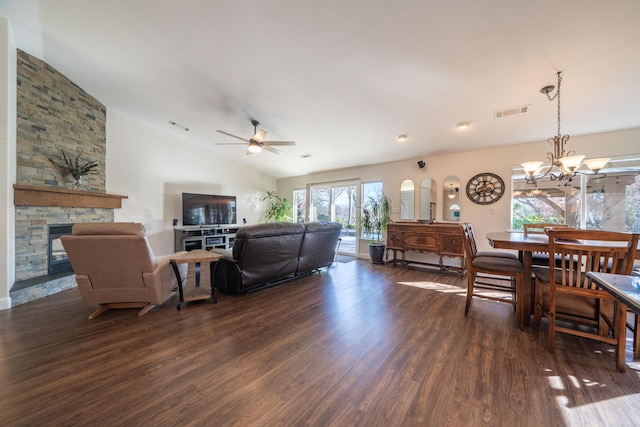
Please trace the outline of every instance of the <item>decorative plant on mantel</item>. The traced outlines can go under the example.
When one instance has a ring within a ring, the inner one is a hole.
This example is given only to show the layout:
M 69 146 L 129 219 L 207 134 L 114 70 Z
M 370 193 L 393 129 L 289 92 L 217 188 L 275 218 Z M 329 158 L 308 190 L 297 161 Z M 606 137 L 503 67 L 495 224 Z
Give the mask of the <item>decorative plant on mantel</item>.
M 64 163 L 64 165 L 59 164 L 52 159 L 49 159 L 52 163 L 71 175 L 74 178 L 73 189 L 78 189 L 81 180 L 83 176 L 97 173 L 96 169 L 98 166 L 98 160 L 81 162 L 80 157 L 83 151 L 79 149 L 77 156 L 74 158 L 67 156 L 64 150 L 60 149 L 61 156 Z
M 277 195 L 275 191 L 267 191 L 265 196 L 261 199 L 264 201 L 268 200 L 270 204 L 269 207 L 265 213 L 265 217 L 267 222 L 291 222 L 292 218 L 287 214 L 292 208 L 292 207 L 288 200 Z

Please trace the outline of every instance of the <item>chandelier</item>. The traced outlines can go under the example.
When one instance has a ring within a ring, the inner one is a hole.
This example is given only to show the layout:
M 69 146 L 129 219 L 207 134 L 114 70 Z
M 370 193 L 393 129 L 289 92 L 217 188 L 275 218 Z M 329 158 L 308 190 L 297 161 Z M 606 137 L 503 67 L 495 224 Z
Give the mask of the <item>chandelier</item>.
M 566 181 L 565 186 L 569 185 L 574 177 L 579 173 L 585 173 L 577 170 L 583 162 L 589 168 L 592 173 L 589 175 L 599 175 L 598 179 L 607 175 L 599 172 L 611 158 L 601 158 L 587 159 L 583 161 L 585 155 L 576 155 L 574 150 L 565 151 L 565 145 L 568 143 L 569 135 L 561 135 L 561 118 L 560 87 L 562 79 L 561 72 L 557 72 L 557 91 L 553 97 L 549 94 L 556 88 L 552 85 L 543 87 L 540 92 L 546 95 L 550 101 L 557 99 L 557 135 L 547 140 L 553 147 L 553 151 L 547 152 L 547 158 L 551 165 L 544 171 L 543 162 L 541 161 L 526 162 L 521 164 L 526 174 L 526 181 L 528 184 L 537 185 L 537 180 L 544 178 L 548 178 L 552 180 Z M 558 171 L 553 171 L 555 167 Z
M 450 199 L 454 199 L 456 196 L 458 191 L 458 187 L 455 188 L 455 192 L 454 194 L 454 189 L 453 184 L 449 184 L 451 185 L 450 193 L 449 191 L 448 198 Z

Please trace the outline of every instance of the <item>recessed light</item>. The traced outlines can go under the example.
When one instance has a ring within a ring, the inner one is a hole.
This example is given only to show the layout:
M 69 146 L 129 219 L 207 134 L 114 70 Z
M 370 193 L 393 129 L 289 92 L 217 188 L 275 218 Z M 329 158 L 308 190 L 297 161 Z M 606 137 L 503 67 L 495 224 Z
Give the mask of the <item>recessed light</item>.
M 455 126 L 459 129 L 465 129 L 471 126 L 471 122 L 467 121 L 462 121 L 464 122 L 460 122 Z
M 397 136 L 396 139 L 399 142 L 403 142 L 407 141 L 408 137 L 408 135 L 406 134 L 401 134 Z

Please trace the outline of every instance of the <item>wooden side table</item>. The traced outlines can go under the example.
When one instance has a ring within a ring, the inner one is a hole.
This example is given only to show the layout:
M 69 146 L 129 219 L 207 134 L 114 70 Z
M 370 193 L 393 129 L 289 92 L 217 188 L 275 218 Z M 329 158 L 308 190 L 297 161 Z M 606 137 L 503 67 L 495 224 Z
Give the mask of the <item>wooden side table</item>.
M 214 279 L 219 260 L 222 258 L 222 255 L 200 249 L 196 249 L 185 254 L 177 255 L 169 260 L 174 270 L 178 282 L 179 298 L 177 309 L 181 309 L 183 303 L 200 300 L 207 300 L 214 303 L 218 301 L 215 295 Z M 201 264 L 209 262 L 210 285 L 211 287 L 210 294 L 202 293 L 200 284 L 201 268 Z M 189 268 L 193 264 L 194 272 L 194 294 L 185 298 L 185 288 L 186 282 L 190 279 Z M 185 277 L 185 284 L 183 284 L 177 264 L 184 264 L 188 264 L 187 277 Z

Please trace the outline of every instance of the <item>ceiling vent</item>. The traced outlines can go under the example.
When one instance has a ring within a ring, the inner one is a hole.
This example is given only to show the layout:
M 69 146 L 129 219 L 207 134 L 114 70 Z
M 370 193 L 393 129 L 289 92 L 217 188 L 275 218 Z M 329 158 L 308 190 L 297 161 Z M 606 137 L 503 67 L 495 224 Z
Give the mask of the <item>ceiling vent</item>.
M 190 129 L 183 125 L 172 120 L 168 123 L 179 128 L 185 131 L 189 131 Z
M 527 113 L 528 111 L 529 105 L 524 105 L 526 106 L 522 106 L 508 109 L 499 111 L 494 112 L 494 118 L 501 118 L 515 115 Z

